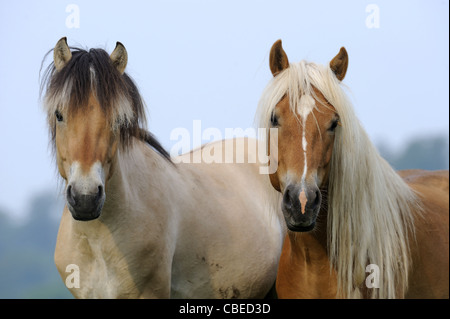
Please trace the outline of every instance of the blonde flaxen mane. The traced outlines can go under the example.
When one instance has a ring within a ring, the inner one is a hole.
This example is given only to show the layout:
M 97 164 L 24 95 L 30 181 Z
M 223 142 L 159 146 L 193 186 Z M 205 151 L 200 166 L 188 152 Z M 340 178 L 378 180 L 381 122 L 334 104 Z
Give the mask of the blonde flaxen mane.
M 301 61 L 290 65 L 271 80 L 261 98 L 256 115 L 257 127 L 268 128 L 272 112 L 284 95 L 289 94 L 291 112 L 297 116 L 300 98 L 305 94 L 314 96 L 313 87 L 319 90 L 323 95 L 335 108 L 339 116 L 341 125 L 336 132 L 328 185 L 328 253 L 331 264 L 337 271 L 338 297 L 351 298 L 363 298 L 362 290 L 365 286 L 367 264 L 375 264 L 380 268 L 379 288 L 367 289 L 366 297 L 377 298 L 394 298 L 403 297 L 407 287 L 409 270 L 411 266 L 409 240 L 414 234 L 414 226 L 413 211 L 420 211 L 415 193 L 411 189 L 384 159 L 379 154 L 362 127 L 339 81 L 329 67 Z

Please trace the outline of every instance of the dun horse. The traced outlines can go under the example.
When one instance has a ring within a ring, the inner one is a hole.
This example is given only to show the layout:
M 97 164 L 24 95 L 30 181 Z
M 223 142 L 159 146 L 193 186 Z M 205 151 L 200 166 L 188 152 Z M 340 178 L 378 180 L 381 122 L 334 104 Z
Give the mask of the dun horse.
M 290 63 L 279 39 L 272 47 L 270 54 L 270 68 L 274 77 L 262 95 L 256 118 L 260 127 L 278 128 L 278 140 L 270 143 L 270 149 L 276 147 L 278 156 L 270 155 L 270 160 L 277 162 L 278 170 L 270 176 L 270 183 L 283 197 L 273 201 L 273 205 L 281 205 L 288 231 L 280 261 L 277 280 L 277 293 L 280 298 L 416 298 L 449 298 L 449 171 L 412 170 L 395 172 L 379 154 L 361 126 L 341 85 L 347 70 L 348 56 L 345 47 L 325 66 L 307 62 Z
M 44 101 L 58 170 L 65 183 L 64 191 L 66 202 L 58 234 L 54 260 L 62 278 L 66 283 L 69 275 L 70 291 L 77 298 L 263 298 L 274 284 L 285 231 L 281 213 L 273 212 L 259 200 L 265 197 L 264 176 L 259 174 L 259 164 L 184 164 L 174 164 L 167 153 L 150 133 L 145 130 L 145 112 L 143 102 L 136 86 L 126 73 L 127 55 L 125 47 L 118 42 L 110 57 L 103 49 L 84 50 L 68 47 L 66 38 L 61 38 L 53 50 L 54 60 L 47 69 L 42 88 L 46 90 Z M 245 159 L 254 155 L 255 150 L 246 150 Z M 79 269 L 78 277 L 73 276 L 73 269 Z

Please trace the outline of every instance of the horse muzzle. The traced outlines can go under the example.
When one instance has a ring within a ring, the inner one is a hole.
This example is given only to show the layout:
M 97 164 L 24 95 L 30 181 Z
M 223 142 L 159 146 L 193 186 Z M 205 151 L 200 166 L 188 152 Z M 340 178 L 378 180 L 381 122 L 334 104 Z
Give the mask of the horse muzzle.
M 94 220 L 100 216 L 106 198 L 105 189 L 105 183 L 104 172 L 101 163 L 97 162 L 93 164 L 88 172 L 83 171 L 79 162 L 74 161 L 71 166 L 68 182 L 66 189 L 66 198 L 67 206 L 72 215 L 75 220 L 84 221 Z
M 283 196 L 282 209 L 287 226 L 290 231 L 299 232 L 306 232 L 314 229 L 321 202 L 321 194 L 319 188 L 316 186 L 303 188 L 295 184 L 291 184 L 286 187 Z
M 95 191 L 89 192 L 83 192 L 76 189 L 73 185 L 68 185 L 66 192 L 67 206 L 72 215 L 75 220 L 84 221 L 94 220 L 100 216 L 103 207 L 105 196 L 102 185 L 98 185 L 95 189 Z

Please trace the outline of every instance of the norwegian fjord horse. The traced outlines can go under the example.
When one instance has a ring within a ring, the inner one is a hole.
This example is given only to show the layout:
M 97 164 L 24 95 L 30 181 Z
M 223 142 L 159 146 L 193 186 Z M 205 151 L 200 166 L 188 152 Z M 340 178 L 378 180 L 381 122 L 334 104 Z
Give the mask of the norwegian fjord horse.
M 42 88 L 46 90 L 44 101 L 58 170 L 65 183 L 64 194 L 66 201 L 58 233 L 55 255 L 57 269 L 75 297 L 87 298 L 260 298 L 267 294 L 275 282 L 278 262 L 285 234 L 282 215 L 271 211 L 259 200 L 265 196 L 264 176 L 259 174 L 259 163 L 245 164 L 175 164 L 154 137 L 145 128 L 145 109 L 137 87 L 126 73 L 127 53 L 124 46 L 118 42 L 111 56 L 101 49 L 84 50 L 68 47 L 66 38 L 61 38 L 53 50 L 54 60 L 47 69 Z M 256 157 L 249 148 L 244 157 Z M 73 274 L 74 269 L 79 271 L 76 283 Z
M 257 112 L 259 127 L 277 128 L 278 139 L 271 140 L 270 151 L 277 147 L 277 156 L 270 154 L 270 160 L 276 162 L 278 169 L 269 179 L 274 189 L 281 194 L 281 206 L 288 230 L 279 265 L 276 288 L 279 298 L 449 298 L 449 171 L 412 170 L 395 172 L 379 154 L 361 126 L 341 85 L 347 70 L 348 56 L 345 47 L 325 66 L 307 62 L 290 63 L 279 39 L 272 47 L 270 55 L 270 68 L 274 77 L 263 93 Z

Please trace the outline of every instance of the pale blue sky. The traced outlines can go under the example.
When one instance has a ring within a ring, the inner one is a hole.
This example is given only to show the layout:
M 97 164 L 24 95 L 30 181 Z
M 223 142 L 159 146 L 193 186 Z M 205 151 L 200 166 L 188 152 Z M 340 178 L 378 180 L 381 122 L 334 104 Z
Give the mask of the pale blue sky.
M 110 53 L 118 40 L 126 46 L 129 56 L 128 73 L 136 82 L 148 106 L 149 127 L 168 150 L 177 142 L 169 140 L 173 128 L 183 127 L 191 131 L 193 120 L 201 120 L 203 129 L 217 126 L 223 133 L 227 127 L 251 128 L 258 100 L 271 75 L 268 66 L 268 53 L 273 42 L 280 38 L 291 62 L 303 59 L 326 64 L 344 45 L 349 53 L 350 61 L 345 84 L 349 87 L 358 116 L 374 142 L 400 147 L 410 138 L 428 134 L 449 133 L 449 2 L 440 0 L 426 1 L 331 1 L 110 1 L 10 1 L 0 0 L 0 162 L 0 207 L 16 215 L 23 214 L 32 195 L 43 190 L 57 191 L 55 170 L 48 146 L 48 137 L 45 116 L 39 103 L 39 71 L 42 58 L 62 36 L 67 36 L 69 44 L 87 47 L 103 47 Z M 79 28 L 68 28 L 66 6 L 76 4 L 80 10 Z M 379 28 L 368 28 L 366 6 L 374 3 L 379 9 Z

